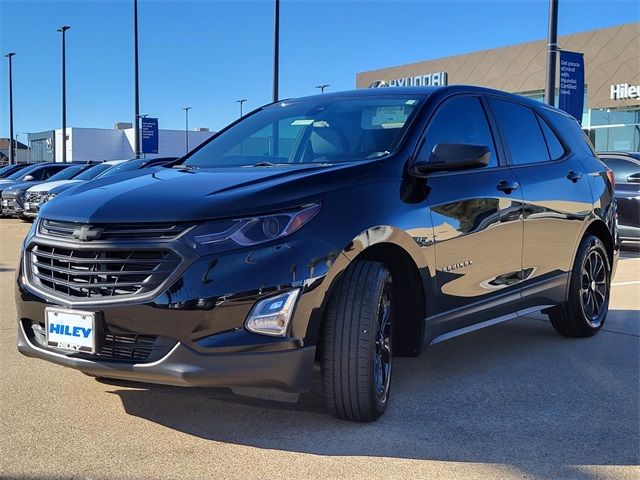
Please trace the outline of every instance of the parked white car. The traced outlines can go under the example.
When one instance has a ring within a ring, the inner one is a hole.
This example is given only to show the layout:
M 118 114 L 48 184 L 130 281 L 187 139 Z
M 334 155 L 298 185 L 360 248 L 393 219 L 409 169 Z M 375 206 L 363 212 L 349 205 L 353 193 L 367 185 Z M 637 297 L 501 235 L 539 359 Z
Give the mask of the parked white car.
M 32 218 L 36 217 L 42 205 L 73 185 L 82 182 L 92 180 L 120 164 L 127 162 L 127 160 L 115 160 L 104 162 L 94 165 L 75 176 L 71 179 L 50 182 L 37 185 L 28 189 L 26 193 L 23 216 Z

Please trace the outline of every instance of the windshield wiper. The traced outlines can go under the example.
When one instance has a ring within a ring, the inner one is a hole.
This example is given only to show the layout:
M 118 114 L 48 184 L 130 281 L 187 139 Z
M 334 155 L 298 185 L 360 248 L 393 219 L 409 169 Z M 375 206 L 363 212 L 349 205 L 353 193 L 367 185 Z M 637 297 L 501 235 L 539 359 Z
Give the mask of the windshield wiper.
M 187 170 L 191 171 L 199 169 L 200 167 L 195 165 L 189 164 L 184 165 L 182 164 L 178 164 L 180 165 L 175 165 L 171 168 L 173 168 L 181 170 Z
M 275 167 L 278 165 L 268 161 L 260 161 L 262 162 L 258 162 L 252 165 L 247 165 L 247 167 Z

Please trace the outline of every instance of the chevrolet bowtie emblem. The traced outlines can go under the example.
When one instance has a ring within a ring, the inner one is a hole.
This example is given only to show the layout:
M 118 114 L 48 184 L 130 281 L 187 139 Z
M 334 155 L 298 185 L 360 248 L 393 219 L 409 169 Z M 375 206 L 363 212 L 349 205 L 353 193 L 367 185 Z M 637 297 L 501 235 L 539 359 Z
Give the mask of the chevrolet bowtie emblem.
M 76 229 L 72 232 L 72 236 L 76 239 L 82 241 L 87 241 L 99 239 L 103 231 L 103 230 L 99 228 L 93 228 L 89 225 L 82 225 L 81 227 Z

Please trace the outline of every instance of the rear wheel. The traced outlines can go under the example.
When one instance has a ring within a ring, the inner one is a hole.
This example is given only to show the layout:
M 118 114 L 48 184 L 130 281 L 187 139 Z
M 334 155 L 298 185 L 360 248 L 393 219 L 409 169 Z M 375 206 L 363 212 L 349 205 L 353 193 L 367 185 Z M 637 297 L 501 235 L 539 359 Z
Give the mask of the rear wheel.
M 391 275 L 382 263 L 373 261 L 355 261 L 345 272 L 328 305 L 322 333 L 322 354 L 321 363 L 324 391 L 328 409 L 333 416 L 342 419 L 361 422 L 374 421 L 385 411 L 389 396 L 392 367 L 392 334 L 393 304 Z
M 605 321 L 608 310 L 611 278 L 611 271 L 607 253 L 603 243 L 596 237 L 588 234 L 581 242 L 576 258 L 570 280 L 568 299 L 565 304 L 552 308 L 548 312 L 552 325 L 559 334 L 570 337 L 586 337 L 594 335 L 601 329 Z

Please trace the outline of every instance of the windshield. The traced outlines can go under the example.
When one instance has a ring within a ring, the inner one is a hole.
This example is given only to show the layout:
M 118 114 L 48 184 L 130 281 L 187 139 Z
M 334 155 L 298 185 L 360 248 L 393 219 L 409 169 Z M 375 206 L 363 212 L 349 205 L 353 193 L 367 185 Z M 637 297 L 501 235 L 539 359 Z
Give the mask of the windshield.
M 100 174 L 100 178 L 111 176 L 117 174 L 139 169 L 144 164 L 146 160 L 141 159 L 139 160 L 131 160 L 118 165 L 110 169 L 101 175 Z
M 21 179 L 26 175 L 40 166 L 41 165 L 35 164 L 19 170 L 19 171 L 15 172 L 7 177 L 5 178 L 8 180 L 16 180 Z
M 86 165 L 73 165 L 68 167 L 67 167 L 62 170 L 54 175 L 48 178 L 47 181 L 54 181 L 71 179 L 72 178 L 86 167 Z
M 97 164 L 86 170 L 74 177 L 74 180 L 88 181 L 93 179 L 102 173 L 114 166 L 111 164 L 101 163 L 103 164 Z
M 0 169 L 0 176 L 5 174 L 9 172 L 15 171 L 20 168 L 15 165 L 8 165 L 1 168 Z
M 284 102 L 264 108 L 223 132 L 183 161 L 187 165 L 201 168 L 218 167 L 267 166 L 285 164 L 334 163 L 376 158 L 386 155 L 395 149 L 425 97 L 406 97 L 389 95 L 384 97 L 315 99 L 289 103 Z

